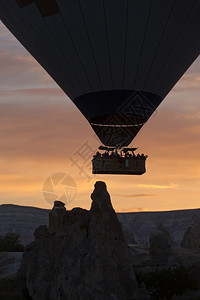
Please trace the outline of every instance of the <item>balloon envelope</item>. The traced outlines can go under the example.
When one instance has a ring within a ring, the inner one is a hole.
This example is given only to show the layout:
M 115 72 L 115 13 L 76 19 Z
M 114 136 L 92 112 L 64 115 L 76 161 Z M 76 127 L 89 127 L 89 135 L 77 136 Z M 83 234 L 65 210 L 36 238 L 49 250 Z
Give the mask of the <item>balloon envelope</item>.
M 195 0 L 0 0 L 0 18 L 7 27 L 50 75 L 70 98 L 86 118 L 104 145 L 111 146 L 118 144 L 126 146 L 130 143 L 164 98 L 200 53 L 200 0 Z

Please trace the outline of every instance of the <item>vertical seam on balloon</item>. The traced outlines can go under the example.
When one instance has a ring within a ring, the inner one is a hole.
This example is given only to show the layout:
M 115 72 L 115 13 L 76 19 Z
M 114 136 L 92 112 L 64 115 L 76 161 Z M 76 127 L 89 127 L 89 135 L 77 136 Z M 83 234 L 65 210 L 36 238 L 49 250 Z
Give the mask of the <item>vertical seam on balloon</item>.
M 2 19 L 6 20 L 6 21 L 10 26 L 10 23 L 6 17 L 4 15 L 2 18 L 1 16 L 1 21 Z M 3 8 L 7 10 L 8 10 L 8 9 L 6 5 L 3 0 L 0 1 L 4 2 L 1 4 L 3 4 Z M 2 21 L 3 24 L 7 27 L 10 32 L 12 33 L 11 30 L 6 26 L 8 25 L 5 25 L 6 24 Z M 17 39 L 15 35 L 13 34 L 13 36 Z M 23 47 L 28 51 L 24 45 Z M 23 41 L 24 41 L 24 39 L 20 37 Z M 17 31 L 17 35 L 20 35 L 18 33 Z
M 76 74 L 73 69 L 69 61 L 65 55 L 65 54 L 57 39 L 57 37 L 55 37 L 55 35 L 51 29 L 50 28 L 47 22 L 46 18 L 44 18 L 44 23 L 46 24 L 47 28 L 52 36 L 58 48 L 62 54 L 68 65 L 71 70 L 71 71 L 74 75 L 83 93 L 84 91 L 84 89 L 81 84 L 79 80 L 76 75 Z
M 35 27 L 33 25 L 29 20 L 25 14 L 23 9 L 22 7 L 23 14 L 28 23 L 30 24 L 34 31 L 36 31 Z M 41 38 L 40 36 L 39 38 L 40 40 L 43 44 L 47 50 L 49 49 L 46 44 L 46 42 L 45 44 Z M 67 78 L 69 78 L 66 74 L 62 68 L 60 68 L 61 71 Z M 51 56 L 55 63 L 57 64 L 57 62 L 51 52 Z M 71 82 L 70 84 L 73 88 L 75 91 L 75 88 Z M 72 95 L 74 99 L 73 93 L 69 93 L 72 94 Z M 46 69 L 44 70 L 48 73 Z M 70 83 L 70 80 L 68 79 L 69 81 Z
M 174 49 L 181 34 L 185 25 L 186 24 L 191 13 L 198 0 L 195 0 L 193 4 L 183 24 L 183 25 L 180 30 L 176 38 L 176 40 L 171 49 L 162 67 L 161 66 L 161 70 L 156 78 L 155 82 L 154 80 L 154 84 L 153 88 L 154 88 L 158 78 L 160 77 L 160 75 L 163 71 L 166 65 L 168 60 Z M 160 88 L 158 88 L 158 93 L 159 93 L 161 88 L 163 84 L 164 83 L 160 84 Z
M 193 39 L 196 34 L 196 30 L 195 32 L 192 36 L 192 37 L 186 45 L 185 50 L 184 48 L 184 52 L 183 53 L 182 51 L 182 55 L 179 56 L 178 61 L 181 59 L 179 58 L 183 56 L 183 54 L 185 51 L 188 46 L 189 44 L 190 46 L 190 41 Z M 163 82 L 160 86 L 159 92 L 161 90 L 162 90 L 163 87 L 166 81 L 166 78 L 164 82 L 163 80 Z M 182 69 L 181 67 L 177 73 L 178 75 L 180 72 L 181 68 Z M 197 30 L 198 33 L 199 28 L 199 24 Z M 167 75 L 168 77 L 169 73 L 169 71 Z M 195 4 L 193 5 L 196 5 L 196 1 Z M 176 84 L 175 82 L 174 86 Z M 185 26 L 185 23 L 184 24 Z
M 90 39 L 89 34 L 86 23 L 85 18 L 84 16 L 82 7 L 80 3 L 80 0 L 78 0 L 78 2 L 80 9 L 83 20 L 84 26 L 85 26 L 85 30 L 87 35 L 89 44 L 91 49 L 92 54 L 95 66 L 99 81 L 101 89 L 102 90 L 103 90 L 100 76 L 98 69 L 98 68 L 96 60 L 93 49 L 92 44 Z
M 183 56 L 183 53 L 187 50 L 185 49 L 189 47 L 188 46 L 191 44 L 191 40 L 193 40 L 194 36 L 197 34 L 200 29 L 200 24 L 199 24 L 197 29 L 194 34 L 193 34 L 191 39 L 188 41 L 187 45 L 182 53 L 181 57 L 180 55 L 179 57 L 178 60 L 179 62 Z M 181 67 L 177 73 L 175 74 L 183 73 L 181 71 L 183 66 L 181 64 Z M 166 81 L 165 79 L 165 82 L 164 81 L 161 87 L 162 88 L 164 84 Z M 176 75 L 175 79 L 177 77 Z M 173 85 L 174 86 L 176 83 Z M 185 70 L 185 67 L 184 68 Z M 169 73 L 168 74 L 169 76 Z
M 149 11 L 146 25 L 144 36 L 141 49 L 138 62 L 136 73 L 134 83 L 134 87 L 133 87 L 135 90 L 136 81 L 137 83 L 137 78 L 139 70 L 140 63 L 143 52 L 144 45 L 146 37 L 147 30 L 148 26 L 151 13 L 152 6 L 153 2 L 153 0 L 151 0 Z
M 106 16 L 105 1 L 103 0 L 103 4 L 104 18 L 105 25 L 106 31 L 106 37 L 107 45 L 108 55 L 109 61 L 110 75 L 112 90 L 113 88 L 113 79 L 112 72 L 111 57 L 109 43 L 108 33 L 108 29 Z
M 79 58 L 80 63 L 84 72 L 90 87 L 93 92 L 93 89 L 87 73 L 83 63 L 76 47 L 72 37 L 69 30 L 64 18 L 61 12 L 60 11 L 61 17 L 62 19 L 67 32 L 74 48 L 78 58 Z
M 123 87 L 124 89 L 125 81 L 125 76 L 126 60 L 126 56 L 127 46 L 128 30 L 128 25 L 129 9 L 129 0 L 127 0 L 126 15 L 126 22 L 125 33 L 125 37 L 124 52 L 124 61 L 123 76 Z
M 165 34 L 165 33 L 167 29 L 168 23 L 169 25 L 169 21 L 171 17 L 171 16 L 175 3 L 176 0 L 174 0 L 172 6 L 170 10 L 169 16 L 168 16 L 166 24 L 164 29 L 160 40 L 155 54 L 154 56 L 151 64 L 150 67 L 147 77 L 144 84 L 144 91 L 146 86 L 146 85 L 150 75 L 150 73 L 154 64 L 157 54 L 161 45 L 161 43 Z
M 24 17 L 26 20 L 28 22 L 35 32 L 36 32 L 36 30 L 32 23 L 31 23 L 25 14 L 23 8 L 21 9 L 22 11 L 22 15 L 23 13 Z M 41 38 L 40 36 L 39 39 L 44 46 L 47 50 L 48 51 L 49 49 L 48 48 Z M 68 75 L 67 77 L 65 73 L 61 68 L 61 71 L 64 75 L 65 76 L 68 78 Z M 53 55 L 51 54 L 53 60 L 57 63 Z M 73 87 L 74 91 L 75 90 L 75 86 L 74 88 L 72 83 L 69 84 Z M 72 94 L 73 98 L 74 97 L 73 94 L 74 93 L 69 93 Z M 47 70 L 46 72 L 48 73 Z M 37 37 L 37 34 L 36 35 Z M 28 51 L 29 53 L 29 50 Z M 70 80 L 69 81 L 70 83 Z

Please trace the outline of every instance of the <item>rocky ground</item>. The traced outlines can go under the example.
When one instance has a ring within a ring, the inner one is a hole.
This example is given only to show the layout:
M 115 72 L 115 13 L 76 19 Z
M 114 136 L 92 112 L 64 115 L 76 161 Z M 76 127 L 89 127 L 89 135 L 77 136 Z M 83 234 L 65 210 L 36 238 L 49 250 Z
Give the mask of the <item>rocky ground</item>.
M 0 252 L 0 279 L 4 278 L 9 277 L 16 274 L 20 267 L 22 256 L 22 252 Z
M 149 253 L 150 251 L 150 245 L 129 244 L 130 252 L 131 250 L 133 268 L 136 272 L 140 272 L 145 273 L 154 272 L 158 270 L 168 269 L 169 267 L 174 268 L 178 266 L 183 266 L 191 272 L 194 269 L 195 273 L 200 271 L 200 253 L 192 252 L 181 247 L 176 247 L 176 259 L 168 263 L 164 263 L 156 262 Z M 31 299 L 26 288 L 24 277 L 20 275 L 19 270 L 20 263 L 21 261 L 22 253 L 0 253 L 0 299 L 5 300 L 27 300 Z M 182 296 L 171 298 L 169 299 L 190 300 L 200 300 L 200 291 L 195 292 L 189 291 L 187 294 Z M 144 300 L 153 299 L 162 300 L 159 298 L 152 298 L 149 294 L 145 289 L 143 284 L 143 288 L 139 288 L 139 299 Z

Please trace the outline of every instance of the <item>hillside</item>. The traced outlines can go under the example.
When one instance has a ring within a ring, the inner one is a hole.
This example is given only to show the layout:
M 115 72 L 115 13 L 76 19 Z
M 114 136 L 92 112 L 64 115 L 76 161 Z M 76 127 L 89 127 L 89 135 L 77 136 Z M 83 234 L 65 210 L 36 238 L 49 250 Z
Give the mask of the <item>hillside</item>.
M 24 245 L 28 244 L 29 243 L 33 240 L 33 233 L 36 227 L 37 227 L 42 224 L 48 224 L 48 215 L 49 211 L 50 210 L 33 207 L 23 206 L 8 204 L 2 204 L 4 205 L 0 205 L 0 235 L 2 235 L 8 232 L 12 232 L 19 233 L 21 241 Z
M 161 224 L 167 229 L 177 245 L 179 245 L 182 239 L 184 232 L 187 228 L 196 218 L 200 217 L 200 209 L 192 209 L 190 210 L 162 211 L 160 212 L 143 212 L 121 213 L 117 213 L 118 218 L 121 223 L 126 234 L 131 236 L 138 244 L 147 244 L 149 239 L 149 233 Z M 7 204 L 2 204 L 0 207 L 0 235 L 10 232 L 19 233 L 21 241 L 25 245 L 29 243 L 33 240 L 33 231 L 40 225 L 48 225 L 48 218 L 49 210 L 40 208 Z

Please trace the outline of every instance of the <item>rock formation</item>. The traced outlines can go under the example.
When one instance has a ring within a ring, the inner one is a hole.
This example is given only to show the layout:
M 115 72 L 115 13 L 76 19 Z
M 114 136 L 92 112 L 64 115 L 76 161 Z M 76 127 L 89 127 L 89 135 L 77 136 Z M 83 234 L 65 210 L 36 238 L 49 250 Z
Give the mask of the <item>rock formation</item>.
M 93 202 L 89 211 L 79 208 L 75 208 L 70 211 L 66 211 L 63 204 L 57 201 L 49 215 L 49 228 L 46 226 L 41 226 L 35 230 L 35 241 L 26 247 L 22 261 L 21 271 L 25 274 L 27 287 L 33 300 L 60 300 L 64 299 L 83 300 L 117 300 L 138 299 L 138 293 L 137 284 L 132 264 L 132 260 L 130 251 L 125 241 L 122 230 L 112 205 L 104 182 L 96 182 L 94 191 L 91 196 Z
M 187 228 L 184 235 L 183 239 L 181 243 L 181 247 L 185 248 L 189 250 L 200 251 L 200 219 L 198 218 L 197 218 L 192 225 Z
M 137 243 L 132 233 L 131 231 L 130 233 L 130 229 L 127 227 L 127 223 L 126 226 L 121 222 L 120 223 L 120 224 L 122 228 L 125 239 L 128 244 L 128 245 L 133 244 L 137 244 Z
M 160 224 L 157 230 L 152 231 L 150 235 L 150 251 L 149 253 L 154 260 L 161 262 L 166 262 L 175 254 L 173 242 L 169 234 L 165 228 Z

